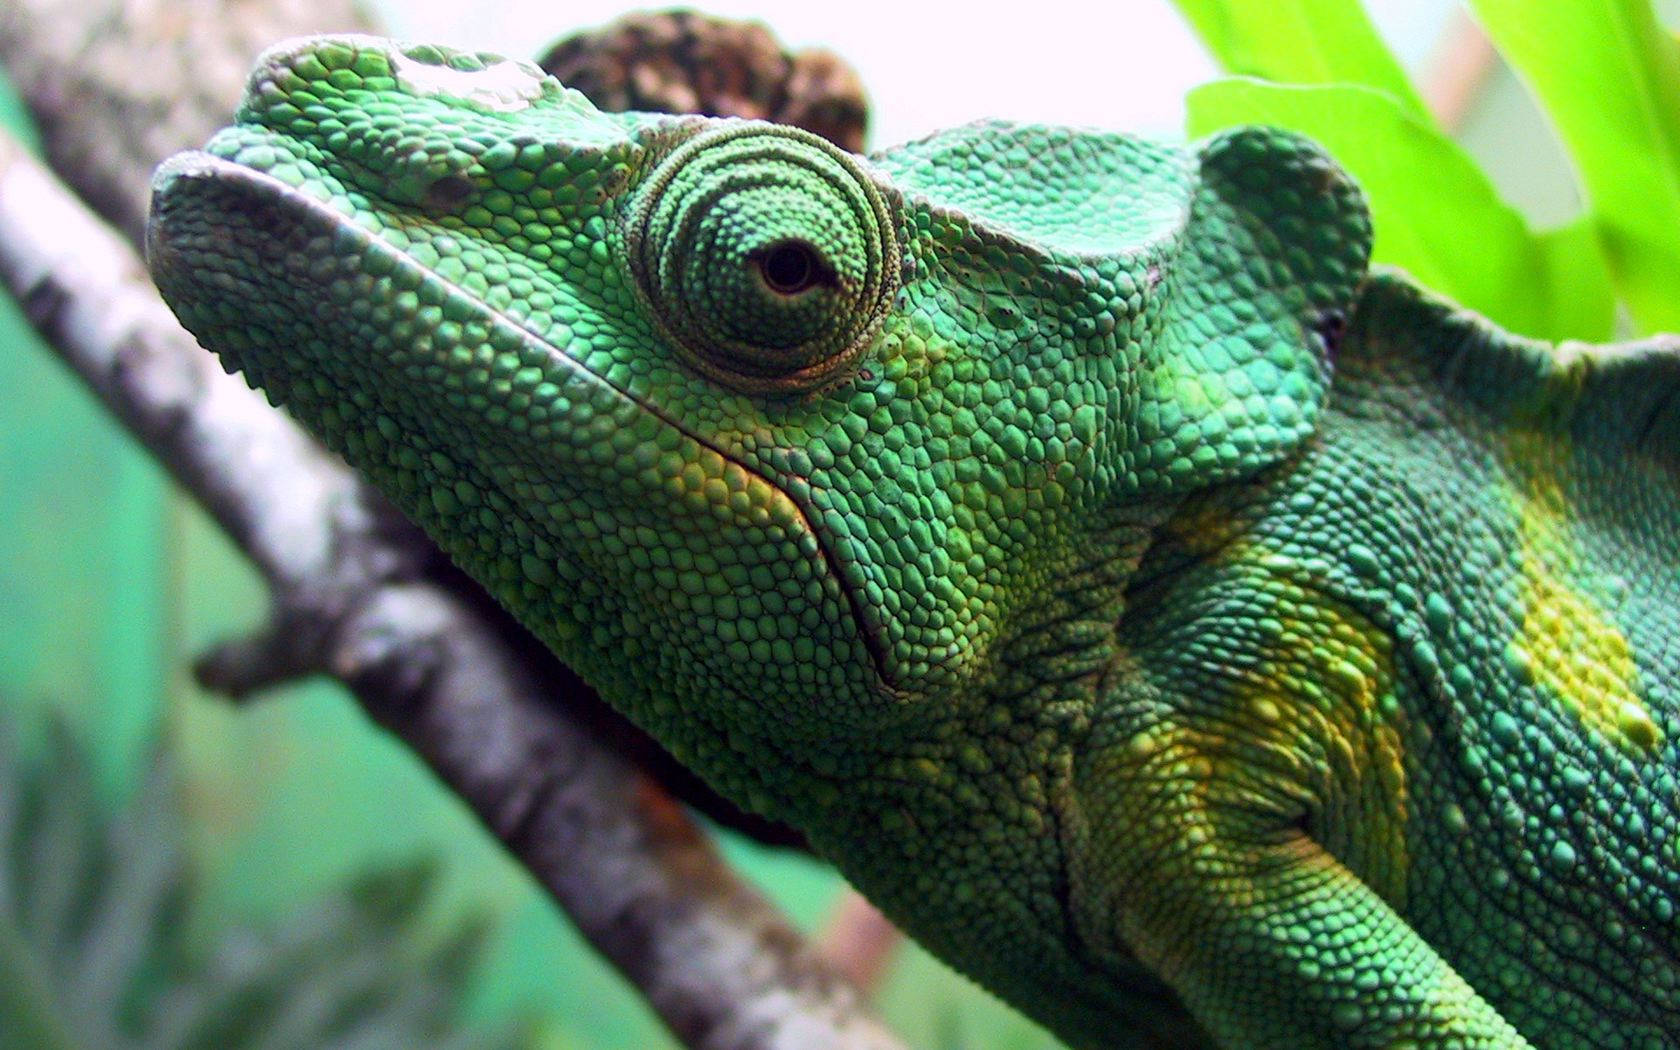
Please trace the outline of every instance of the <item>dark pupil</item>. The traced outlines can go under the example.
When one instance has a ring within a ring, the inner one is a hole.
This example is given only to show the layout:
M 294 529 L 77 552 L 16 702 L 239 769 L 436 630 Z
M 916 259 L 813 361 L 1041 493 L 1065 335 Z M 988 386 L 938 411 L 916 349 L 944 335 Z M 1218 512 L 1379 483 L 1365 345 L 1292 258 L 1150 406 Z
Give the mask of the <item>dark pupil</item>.
M 761 259 L 760 266 L 764 280 L 772 291 L 785 295 L 791 295 L 804 291 L 816 283 L 818 267 L 813 249 L 807 245 L 789 242 L 777 245 L 769 249 Z

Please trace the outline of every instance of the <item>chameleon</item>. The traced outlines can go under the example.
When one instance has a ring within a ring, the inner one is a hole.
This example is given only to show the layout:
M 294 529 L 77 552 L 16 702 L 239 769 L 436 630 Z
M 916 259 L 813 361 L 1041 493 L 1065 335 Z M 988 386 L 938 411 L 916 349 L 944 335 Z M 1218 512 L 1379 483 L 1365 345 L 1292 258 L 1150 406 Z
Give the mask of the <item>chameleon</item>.
M 569 665 L 730 799 L 804 830 L 815 848 L 921 943 L 1076 1047 L 1680 1047 L 1680 642 L 1679 340 L 1551 345 L 1511 334 L 1370 261 L 1371 224 L 1360 189 L 1318 146 L 1288 131 L 1244 126 L 1190 144 L 1046 125 L 982 121 L 862 158 L 789 126 L 733 119 L 603 112 L 527 63 L 478 52 L 346 36 L 285 42 L 261 57 L 234 125 L 156 173 L 147 255 L 156 282 L 187 330 L 374 481 Z

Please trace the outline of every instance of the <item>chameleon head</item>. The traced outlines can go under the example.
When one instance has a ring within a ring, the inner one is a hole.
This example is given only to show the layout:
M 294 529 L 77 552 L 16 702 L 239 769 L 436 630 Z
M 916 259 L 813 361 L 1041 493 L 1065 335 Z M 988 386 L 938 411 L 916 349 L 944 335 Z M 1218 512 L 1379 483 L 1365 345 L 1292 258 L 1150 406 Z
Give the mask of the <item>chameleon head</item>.
M 187 328 L 383 488 L 567 661 L 727 791 L 787 816 L 789 803 L 764 785 L 763 756 L 865 751 L 939 706 L 985 701 L 1006 641 L 1027 608 L 1079 559 L 1080 539 L 1114 512 L 1260 469 L 1309 434 L 1327 384 L 1322 322 L 1347 302 L 1364 264 L 1365 217 L 1355 189 L 1312 147 L 1276 132 L 1240 132 L 1193 149 L 1070 129 L 974 125 L 865 161 L 791 128 L 693 117 L 603 113 L 524 62 L 359 37 L 281 44 L 262 58 L 234 127 L 159 169 L 148 246 L 154 277 Z

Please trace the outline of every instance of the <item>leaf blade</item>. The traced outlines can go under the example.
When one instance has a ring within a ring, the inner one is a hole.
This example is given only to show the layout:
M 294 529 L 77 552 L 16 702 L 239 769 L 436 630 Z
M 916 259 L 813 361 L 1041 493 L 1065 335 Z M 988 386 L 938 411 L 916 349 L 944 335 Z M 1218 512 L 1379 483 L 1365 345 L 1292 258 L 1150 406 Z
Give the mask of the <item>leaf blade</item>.
M 1405 111 L 1428 121 L 1428 110 L 1399 62 L 1382 40 L 1357 0 L 1282 0 L 1268 5 L 1234 0 L 1174 0 L 1180 12 L 1228 73 L 1284 83 L 1357 83 L 1391 95 Z
M 1680 270 L 1680 153 L 1680 45 L 1658 24 L 1650 0 L 1559 0 L 1546 6 L 1544 17 L 1535 17 L 1534 5 L 1518 0 L 1473 0 L 1472 7 L 1487 32 L 1548 112 L 1575 163 L 1601 245 L 1618 288 L 1642 331 L 1680 331 L 1680 301 L 1674 277 Z
M 1614 306 L 1602 259 L 1595 250 L 1580 251 L 1581 238 L 1534 233 L 1516 210 L 1502 200 L 1477 163 L 1430 122 L 1416 118 L 1386 94 L 1361 85 L 1283 85 L 1247 78 L 1230 78 L 1199 86 L 1186 98 L 1188 132 L 1195 137 L 1247 122 L 1287 127 L 1317 140 L 1361 183 L 1371 204 L 1375 235 L 1372 260 L 1402 267 L 1419 280 L 1514 331 L 1542 338 L 1603 340 L 1611 334 Z

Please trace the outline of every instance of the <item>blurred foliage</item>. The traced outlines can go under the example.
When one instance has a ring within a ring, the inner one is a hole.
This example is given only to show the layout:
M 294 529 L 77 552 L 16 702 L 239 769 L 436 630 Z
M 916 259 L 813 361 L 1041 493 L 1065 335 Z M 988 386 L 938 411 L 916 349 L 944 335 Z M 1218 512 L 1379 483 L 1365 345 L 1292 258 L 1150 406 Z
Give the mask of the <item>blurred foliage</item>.
M 1299 0 L 1274 7 L 1236 0 L 1175 0 L 1217 60 L 1233 76 L 1197 88 L 1187 99 L 1188 133 L 1199 136 L 1240 123 L 1267 123 L 1293 128 L 1319 140 L 1361 181 L 1371 201 L 1375 228 L 1374 260 L 1407 268 L 1423 282 L 1519 333 L 1546 338 L 1606 339 L 1612 335 L 1618 302 L 1626 308 L 1639 332 L 1680 331 L 1680 296 L 1674 293 L 1680 266 L 1680 46 L 1659 24 L 1650 0 L 1553 0 L 1539 18 L 1533 5 L 1517 0 L 1472 0 L 1477 16 L 1557 127 L 1569 151 L 1587 211 L 1577 224 L 1536 232 L 1498 194 L 1483 172 L 1420 105 L 1416 92 L 1376 34 L 1357 0 Z
M 513 1034 L 469 1034 L 454 1023 L 461 990 L 482 951 L 483 924 L 459 921 L 441 938 L 421 935 L 421 916 L 432 900 L 437 867 L 423 861 L 372 870 L 262 926 L 223 925 L 204 946 L 189 945 L 184 918 L 198 905 L 196 880 L 187 857 L 174 764 L 160 752 L 125 805 L 104 802 L 85 749 L 59 721 L 32 759 L 9 744 L 0 748 L 0 1050 L 328 1050 L 521 1046 Z M 0 740 L 15 740 L 7 718 Z
M 1372 209 L 1375 260 L 1404 268 L 1422 282 L 1522 333 L 1544 337 L 1604 339 L 1611 334 L 1614 295 L 1585 220 L 1553 231 L 1535 232 L 1516 209 L 1504 201 L 1478 164 L 1427 117 L 1407 109 L 1387 93 L 1361 84 L 1300 85 L 1231 77 L 1196 88 L 1186 99 L 1193 134 L 1259 121 L 1286 126 L 1312 137 L 1337 157 L 1363 187 Z
M 1543 105 L 1573 158 L 1599 244 L 1620 294 L 1642 330 L 1680 331 L 1680 57 L 1680 45 L 1659 25 L 1650 0 L 1553 0 L 1538 17 L 1533 4 L 1518 0 L 1473 0 L 1472 5 L 1488 32 Z
M 1347 0 L 1277 0 L 1271 3 L 1233 2 L 1226 0 L 1175 0 L 1180 11 L 1229 74 L 1284 83 L 1311 84 L 1360 83 L 1388 94 L 1403 113 L 1427 118 L 1427 110 L 1399 61 L 1388 49 L 1358 3 Z

